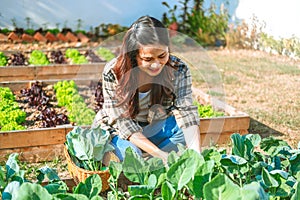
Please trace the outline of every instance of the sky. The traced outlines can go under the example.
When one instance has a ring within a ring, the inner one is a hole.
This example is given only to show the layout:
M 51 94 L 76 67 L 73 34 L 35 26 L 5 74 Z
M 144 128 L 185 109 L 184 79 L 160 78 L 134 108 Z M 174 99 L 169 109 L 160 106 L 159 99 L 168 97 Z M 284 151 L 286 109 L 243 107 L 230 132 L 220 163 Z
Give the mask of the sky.
M 300 0 L 239 0 L 239 5 L 235 13 L 238 18 L 249 20 L 255 14 L 260 20 L 266 22 L 266 32 L 272 33 L 275 37 L 290 37 L 294 35 L 300 38 L 300 25 L 299 27 L 300 13 L 299 11 L 300 7 Z
M 11 19 L 15 18 L 18 26 L 26 26 L 26 17 L 30 17 L 32 23 L 43 25 L 47 24 L 50 27 L 55 27 L 58 22 L 61 29 L 65 25 L 72 28 L 76 28 L 78 19 L 82 19 L 82 25 L 84 29 L 88 29 L 92 26 L 97 26 L 103 23 L 117 23 L 127 27 L 140 16 L 145 13 L 147 14 L 161 19 L 162 13 L 167 11 L 167 8 L 163 6 L 160 0 L 108 0 L 87 0 L 83 1 L 65 0 L 1 0 L 0 3 L 0 26 L 11 26 Z
M 78 19 L 82 20 L 82 29 L 88 30 L 92 27 L 98 26 L 102 23 L 108 23 L 119 24 L 124 26 L 128 26 L 139 17 L 146 14 L 161 19 L 163 13 L 169 10 L 161 4 L 162 0 L 87 0 L 83 1 L 75 0 L 0 0 L 0 27 L 12 28 L 12 19 L 15 19 L 17 26 L 27 28 L 25 17 L 29 17 L 31 24 L 34 24 L 34 29 L 41 27 L 54 28 L 58 25 L 60 29 L 66 26 L 77 30 Z M 298 26 L 298 20 L 300 20 L 300 12 L 297 11 L 300 7 L 300 0 L 228 0 L 229 4 L 229 10 L 233 20 L 239 20 L 244 19 L 248 21 L 254 15 L 258 17 L 261 21 L 266 23 L 266 31 L 269 33 L 278 37 L 290 37 L 293 35 L 300 37 L 300 26 Z M 205 0 L 206 7 L 213 1 L 218 4 L 227 2 L 223 0 Z M 180 0 L 165 0 L 173 7 Z

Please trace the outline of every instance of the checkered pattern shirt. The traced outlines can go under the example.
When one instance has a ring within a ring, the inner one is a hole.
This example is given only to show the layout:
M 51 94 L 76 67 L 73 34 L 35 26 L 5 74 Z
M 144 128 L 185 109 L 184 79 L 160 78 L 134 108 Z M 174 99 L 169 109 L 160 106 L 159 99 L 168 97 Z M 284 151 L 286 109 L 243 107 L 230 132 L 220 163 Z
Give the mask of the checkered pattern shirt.
M 191 86 L 192 81 L 190 71 L 186 64 L 178 58 L 174 56 L 170 56 L 171 62 L 177 66 L 177 70 L 173 70 L 174 76 L 173 82 L 175 98 L 173 100 L 167 98 L 163 100 L 163 105 L 155 105 L 149 108 L 147 120 L 150 123 L 155 120 L 162 120 L 171 115 L 174 115 L 177 123 L 180 128 L 186 128 L 193 125 L 199 125 L 200 122 L 197 107 L 193 105 L 193 102 Z M 138 123 L 136 119 L 127 118 L 122 116 L 126 109 L 126 106 L 117 106 L 118 102 L 115 97 L 118 81 L 113 70 L 112 70 L 116 63 L 116 59 L 115 59 L 106 64 L 102 76 L 102 83 L 104 100 L 103 109 L 98 112 L 92 126 L 95 127 L 100 125 L 104 129 L 109 130 L 123 139 L 126 139 L 136 132 L 142 132 L 142 128 Z

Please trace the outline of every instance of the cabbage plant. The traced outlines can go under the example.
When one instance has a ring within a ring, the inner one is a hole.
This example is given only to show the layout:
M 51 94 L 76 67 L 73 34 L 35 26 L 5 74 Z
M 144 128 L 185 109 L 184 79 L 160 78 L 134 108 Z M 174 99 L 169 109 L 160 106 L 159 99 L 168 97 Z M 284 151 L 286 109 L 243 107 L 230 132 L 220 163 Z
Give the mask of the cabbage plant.
M 110 143 L 110 135 L 108 131 L 103 131 L 100 127 L 87 129 L 80 127 L 74 127 L 72 131 L 69 132 L 66 136 L 66 145 L 69 153 L 75 164 L 79 167 L 83 168 L 87 170 L 96 171 L 103 170 L 106 168 L 102 165 L 102 161 L 106 152 L 113 151 L 114 147 Z

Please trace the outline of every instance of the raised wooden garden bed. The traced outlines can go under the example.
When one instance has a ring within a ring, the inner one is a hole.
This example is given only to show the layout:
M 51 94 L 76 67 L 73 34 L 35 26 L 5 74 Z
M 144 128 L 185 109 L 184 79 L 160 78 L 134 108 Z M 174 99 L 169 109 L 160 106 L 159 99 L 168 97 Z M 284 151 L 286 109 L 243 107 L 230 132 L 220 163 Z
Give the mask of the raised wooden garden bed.
M 224 111 L 227 115 L 226 116 L 207 118 L 200 118 L 200 124 L 201 142 L 204 147 L 211 144 L 225 144 L 230 142 L 230 135 L 233 133 L 237 133 L 244 134 L 248 133 L 248 129 L 250 124 L 250 119 L 249 115 L 229 105 L 224 102 L 210 96 L 197 88 L 193 88 L 193 92 L 197 100 L 201 100 L 207 103 L 212 105 L 215 109 Z
M 37 66 L 18 66 L 0 67 L 0 81 L 2 85 L 6 82 L 8 83 L 19 82 L 17 83 L 39 80 L 41 81 L 46 80 L 98 80 L 101 76 L 102 71 L 105 64 L 105 62 L 100 63 L 84 64 L 79 65 L 59 64 L 55 65 Z
M 63 145 L 65 141 L 65 137 L 68 132 L 73 129 L 73 125 L 66 125 L 53 128 L 44 128 L 31 130 L 0 132 L 0 161 L 6 160 L 7 155 L 13 152 L 20 152 L 20 160 L 33 162 L 46 161 L 52 160 L 56 157 L 63 157 Z M 98 64 L 75 65 L 32 66 L 10 67 L 0 68 L 0 86 L 10 87 L 13 92 L 29 86 L 30 81 L 41 81 L 45 84 L 52 84 L 59 80 L 73 80 L 78 84 L 83 84 L 88 85 L 92 81 L 99 80 L 105 63 L 96 63 Z M 201 140 L 202 146 L 207 146 L 211 144 L 227 144 L 230 140 L 230 135 L 235 132 L 242 134 L 246 134 L 249 127 L 250 119 L 246 113 L 239 111 L 223 102 L 216 99 L 211 99 L 209 95 L 196 88 L 192 88 L 196 98 L 200 98 L 204 101 L 215 106 L 219 110 L 223 110 L 227 115 L 222 117 L 204 118 L 200 118 L 200 124 Z

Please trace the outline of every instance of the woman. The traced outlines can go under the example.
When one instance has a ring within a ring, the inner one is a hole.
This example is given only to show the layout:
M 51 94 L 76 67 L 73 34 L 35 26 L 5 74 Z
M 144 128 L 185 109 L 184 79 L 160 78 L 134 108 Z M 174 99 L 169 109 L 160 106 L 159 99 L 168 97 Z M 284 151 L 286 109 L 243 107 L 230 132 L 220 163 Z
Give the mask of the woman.
M 197 109 L 192 103 L 191 78 L 190 72 L 186 64 L 177 57 L 170 55 L 170 44 L 168 31 L 160 21 L 152 17 L 147 16 L 143 16 L 133 23 L 125 35 L 121 49 L 120 55 L 106 65 L 103 72 L 102 81 L 104 100 L 103 109 L 98 112 L 93 124 L 94 128 L 100 124 L 102 128 L 108 130 L 112 133 L 112 144 L 115 148 L 118 157 L 123 160 L 126 148 L 130 147 L 139 154 L 143 151 L 155 157 L 159 157 L 166 162 L 169 151 L 177 150 L 177 144 L 180 143 L 199 152 L 200 152 L 200 146 L 199 119 Z

